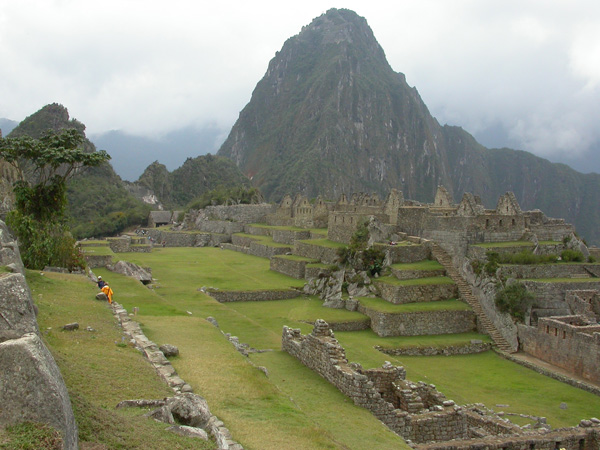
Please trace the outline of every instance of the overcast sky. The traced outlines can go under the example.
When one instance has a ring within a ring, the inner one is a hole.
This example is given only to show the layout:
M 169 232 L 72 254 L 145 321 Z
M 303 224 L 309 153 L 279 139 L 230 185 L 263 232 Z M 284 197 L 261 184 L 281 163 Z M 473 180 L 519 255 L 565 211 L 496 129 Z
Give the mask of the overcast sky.
M 0 0 L 0 117 L 19 121 L 49 103 L 58 102 L 69 108 L 70 115 L 86 124 L 88 135 L 114 130 L 158 138 L 179 127 L 213 125 L 229 131 L 273 57 L 284 41 L 331 7 L 349 8 L 366 18 L 394 70 L 405 74 L 409 84 L 417 88 L 433 115 L 443 124 L 460 125 L 489 146 L 507 146 L 527 150 L 555 161 L 573 162 L 577 169 L 600 171 L 600 6 L 599 0 L 493 0 L 303 1 L 293 2 L 273 1 L 111 0 Z

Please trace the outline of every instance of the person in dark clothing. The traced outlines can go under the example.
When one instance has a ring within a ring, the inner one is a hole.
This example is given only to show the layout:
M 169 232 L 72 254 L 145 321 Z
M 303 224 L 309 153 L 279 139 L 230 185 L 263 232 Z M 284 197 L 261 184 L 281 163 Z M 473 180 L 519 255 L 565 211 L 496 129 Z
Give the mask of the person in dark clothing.
M 99 289 L 102 289 L 106 284 L 106 282 L 102 279 L 101 275 L 100 277 L 99 275 L 97 284 Z

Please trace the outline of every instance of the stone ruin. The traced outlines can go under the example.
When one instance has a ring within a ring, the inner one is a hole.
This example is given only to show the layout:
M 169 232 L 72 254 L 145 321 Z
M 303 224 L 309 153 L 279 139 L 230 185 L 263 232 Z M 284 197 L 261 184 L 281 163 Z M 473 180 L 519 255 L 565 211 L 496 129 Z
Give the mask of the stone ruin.
M 283 328 L 282 349 L 316 372 L 336 387 L 356 404 L 367 409 L 393 431 L 418 449 L 449 449 L 530 450 L 534 449 L 597 450 L 600 444 L 600 419 L 583 420 L 578 427 L 550 431 L 541 425 L 537 430 L 524 429 L 499 416 L 481 405 L 459 406 L 449 400 L 432 385 L 407 381 L 404 369 L 386 362 L 381 368 L 365 370 L 358 364 L 348 362 L 344 350 L 336 339 L 328 324 L 322 320 L 317 320 L 311 334 L 302 335 L 299 329 Z

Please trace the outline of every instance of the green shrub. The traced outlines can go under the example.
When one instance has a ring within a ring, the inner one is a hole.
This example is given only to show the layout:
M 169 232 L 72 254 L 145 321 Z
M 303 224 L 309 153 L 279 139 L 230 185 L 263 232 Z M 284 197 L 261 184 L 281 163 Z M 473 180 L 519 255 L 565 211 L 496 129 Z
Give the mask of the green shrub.
M 525 286 L 520 283 L 512 283 L 498 291 L 495 298 L 495 304 L 500 311 L 509 313 L 513 317 L 519 321 L 523 322 L 526 313 L 534 298 L 532 294 L 528 292 Z
M 584 257 L 582 252 L 576 250 L 566 249 L 561 252 L 561 259 L 565 262 L 582 262 L 584 261 Z
M 472 261 L 471 262 L 471 267 L 473 271 L 476 275 L 480 275 L 483 269 L 484 263 L 480 260 L 474 260 Z
M 588 258 L 588 263 L 595 263 L 596 261 L 596 259 L 591 255 L 589 255 Z

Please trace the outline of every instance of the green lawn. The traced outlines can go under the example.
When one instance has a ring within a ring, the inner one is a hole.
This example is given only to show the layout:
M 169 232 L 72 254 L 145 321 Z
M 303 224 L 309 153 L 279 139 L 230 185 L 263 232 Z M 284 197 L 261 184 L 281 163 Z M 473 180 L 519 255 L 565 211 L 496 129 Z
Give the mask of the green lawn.
M 454 282 L 451 278 L 443 276 L 435 277 L 429 277 L 414 279 L 400 280 L 393 276 L 385 276 L 377 279 L 376 281 L 394 285 L 399 286 L 431 285 L 450 284 L 454 284 Z
M 408 313 L 432 311 L 456 311 L 471 310 L 471 307 L 464 302 L 454 299 L 440 301 L 422 302 L 398 304 L 394 304 L 380 298 L 372 298 L 362 297 L 357 299 L 363 306 L 380 312 L 391 313 Z
M 314 264 L 319 262 L 315 260 L 297 255 L 277 255 L 274 257 L 279 258 L 281 258 L 294 261 L 305 261 L 305 262 L 313 264 Z
M 153 290 L 134 280 L 99 268 L 94 272 L 106 278 L 115 292 L 115 299 L 129 310 L 134 306 L 141 308 L 138 318 L 149 338 L 160 344 L 169 343 L 179 346 L 180 356 L 171 360 L 179 374 L 210 402 L 211 411 L 221 419 L 247 450 L 292 448 L 311 449 L 390 449 L 407 448 L 402 441 L 365 410 L 357 407 L 322 378 L 280 350 L 282 326 L 287 325 L 309 333 L 313 327 L 308 323 L 320 318 L 330 322 L 364 320 L 360 313 L 322 308 L 320 299 L 312 297 L 268 302 L 220 303 L 198 290 L 202 285 L 234 290 L 275 289 L 301 286 L 304 282 L 270 271 L 267 259 L 216 248 L 158 248 L 149 253 L 117 254 L 119 258 L 152 268 L 156 282 Z M 369 330 L 357 332 L 335 332 L 351 361 L 360 362 L 365 368 L 381 366 L 386 360 L 406 367 L 410 380 L 431 382 L 458 404 L 481 402 L 494 409 L 496 404 L 508 404 L 506 411 L 545 416 L 554 427 L 576 425 L 580 419 L 596 416 L 600 410 L 600 398 L 545 377 L 501 358 L 491 351 L 476 355 L 444 357 L 395 357 L 378 352 L 374 347 L 433 346 L 460 345 L 474 339 L 490 340 L 477 334 L 381 338 Z M 97 288 L 88 281 L 82 281 L 82 289 L 73 280 L 83 277 L 53 274 L 45 278 L 34 274 L 34 295 L 39 304 L 42 328 L 53 326 L 49 339 L 69 339 L 64 345 L 58 340 L 54 353 L 69 355 L 73 362 L 60 366 L 73 373 L 66 376 L 79 392 L 101 391 L 90 408 L 86 402 L 81 409 L 113 414 L 114 398 L 162 397 L 165 387 L 154 388 L 145 369 L 130 369 L 128 360 L 144 362 L 136 351 L 114 345 L 119 341 L 118 330 L 110 319 L 108 328 L 95 321 L 107 311 L 103 304 L 91 300 Z M 56 326 L 75 320 L 108 333 L 99 346 L 87 347 L 92 338 L 82 332 L 77 336 L 56 331 Z M 230 333 L 255 348 L 269 351 L 250 355 L 250 361 L 267 369 L 269 377 L 250 364 L 223 336 L 222 332 Z M 110 425 L 138 431 L 136 411 L 116 414 Z M 428 302 L 433 308 L 445 303 L 469 309 L 462 301 Z M 216 328 L 204 319 L 209 316 L 216 318 L 220 327 Z M 86 371 L 97 371 L 97 378 L 86 379 Z M 159 446 L 155 448 L 188 448 L 183 445 Z M 161 427 L 144 419 L 142 426 Z M 112 434 L 112 428 L 90 432 Z M 566 411 L 559 408 L 561 401 L 568 404 Z M 46 285 L 51 276 L 57 286 Z M 113 370 L 123 357 L 123 367 Z M 138 389 L 138 385 L 148 386 L 148 391 Z M 396 311 L 398 306 L 384 302 Z M 97 308 L 88 313 L 87 306 Z
M 107 304 L 93 299 L 98 289 L 86 276 L 46 273 L 42 276 L 38 271 L 27 271 L 27 280 L 39 310 L 38 321 L 42 334 L 59 366 L 68 388 L 78 426 L 80 443 L 89 442 L 107 445 L 101 448 L 152 449 L 160 450 L 166 448 L 195 449 L 208 449 L 214 447 L 189 438 L 185 438 L 163 431 L 168 426 L 143 417 L 147 410 L 141 409 L 115 409 L 116 404 L 122 400 L 139 398 L 160 399 L 173 394 L 138 351 L 126 345 L 122 346 L 122 335 Z M 62 331 L 61 326 L 73 322 L 79 322 L 79 330 L 71 332 Z M 90 325 L 95 331 L 84 331 Z
M 300 242 L 312 245 L 320 246 L 328 248 L 335 248 L 333 249 L 343 248 L 347 247 L 347 245 L 343 243 L 332 241 L 328 239 L 311 239 L 309 240 L 302 240 L 298 242 Z
M 411 263 L 398 263 L 391 265 L 392 268 L 400 270 L 415 271 L 425 271 L 438 270 L 443 269 L 443 266 L 438 262 L 434 260 L 424 260 L 419 262 Z
M 85 246 L 81 247 L 81 249 L 85 255 L 99 255 L 104 256 L 111 255 L 115 255 L 111 248 L 107 245 L 103 245 L 105 246 Z

